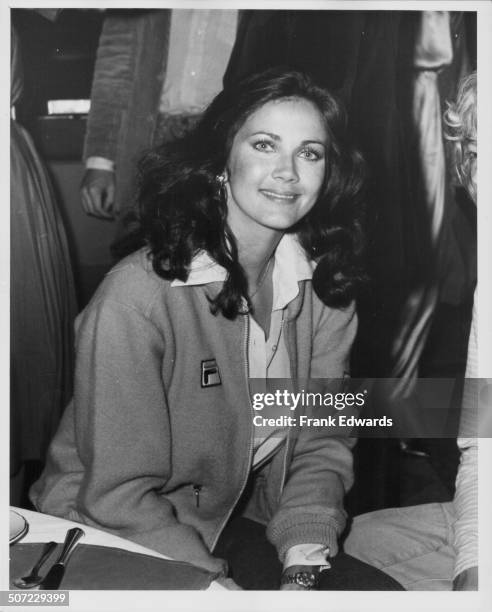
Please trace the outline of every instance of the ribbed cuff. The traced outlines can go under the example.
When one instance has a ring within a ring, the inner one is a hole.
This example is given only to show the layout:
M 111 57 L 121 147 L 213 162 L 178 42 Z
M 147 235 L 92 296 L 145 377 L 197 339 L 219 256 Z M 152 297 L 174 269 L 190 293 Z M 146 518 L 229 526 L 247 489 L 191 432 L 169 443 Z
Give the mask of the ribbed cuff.
M 322 514 L 305 514 L 289 513 L 279 521 L 274 520 L 267 526 L 267 536 L 271 543 L 276 546 L 280 560 L 283 564 L 287 551 L 293 546 L 309 542 L 316 542 L 330 549 L 330 555 L 333 556 L 338 552 L 338 537 L 343 529 L 343 525 L 333 516 Z M 343 524 L 346 522 L 343 518 Z

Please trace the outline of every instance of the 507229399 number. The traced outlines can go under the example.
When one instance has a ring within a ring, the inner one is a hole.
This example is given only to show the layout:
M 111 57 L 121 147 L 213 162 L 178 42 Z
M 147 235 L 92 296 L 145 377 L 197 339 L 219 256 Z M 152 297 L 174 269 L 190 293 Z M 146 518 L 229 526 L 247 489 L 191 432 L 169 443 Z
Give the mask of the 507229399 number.
M 69 605 L 69 591 L 32 591 L 28 592 L 16 591 L 0 591 L 0 605 L 10 605 L 17 606 L 15 605 L 51 606 L 56 605 L 65 606 Z

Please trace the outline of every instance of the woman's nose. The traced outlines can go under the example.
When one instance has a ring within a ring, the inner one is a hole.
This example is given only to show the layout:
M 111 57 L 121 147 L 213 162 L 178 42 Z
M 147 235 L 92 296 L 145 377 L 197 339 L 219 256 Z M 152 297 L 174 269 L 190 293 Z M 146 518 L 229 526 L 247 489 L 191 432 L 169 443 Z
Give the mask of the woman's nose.
M 295 182 L 299 180 L 295 160 L 293 156 L 285 154 L 286 155 L 279 155 L 276 161 L 273 173 L 274 178 L 277 178 L 286 181 L 291 182 Z

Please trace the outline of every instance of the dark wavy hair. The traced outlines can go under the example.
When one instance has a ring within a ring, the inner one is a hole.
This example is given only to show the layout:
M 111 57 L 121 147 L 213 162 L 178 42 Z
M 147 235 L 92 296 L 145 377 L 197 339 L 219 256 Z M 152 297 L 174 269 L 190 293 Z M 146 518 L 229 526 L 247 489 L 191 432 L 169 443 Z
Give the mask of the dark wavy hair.
M 250 76 L 226 88 L 216 97 L 205 111 L 197 125 L 187 136 L 173 143 L 164 144 L 145 154 L 139 164 L 137 220 L 141 242 L 149 245 L 154 271 L 164 279 L 187 279 L 192 258 L 199 250 L 204 250 L 227 271 L 227 277 L 220 292 L 210 300 L 211 311 L 232 319 L 244 310 L 243 297 L 249 303 L 247 278 L 239 262 L 236 240 L 227 223 L 227 195 L 216 178 L 225 170 L 235 135 L 250 115 L 269 101 L 299 98 L 310 101 L 322 115 L 328 136 L 328 147 L 325 179 L 317 201 L 308 214 L 288 231 L 296 233 L 308 257 L 317 261 L 312 287 L 323 302 L 332 307 L 345 307 L 355 296 L 357 286 L 364 276 L 361 266 L 363 239 L 361 225 L 364 166 L 362 157 L 348 142 L 346 113 L 336 97 L 314 83 L 306 74 L 280 68 L 274 68 Z

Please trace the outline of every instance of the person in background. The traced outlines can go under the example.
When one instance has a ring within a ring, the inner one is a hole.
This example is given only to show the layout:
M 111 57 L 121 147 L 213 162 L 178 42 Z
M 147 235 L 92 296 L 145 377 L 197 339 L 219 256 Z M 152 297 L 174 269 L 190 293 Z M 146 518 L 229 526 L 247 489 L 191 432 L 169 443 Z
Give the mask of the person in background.
M 181 136 L 197 122 L 200 114 L 222 87 L 222 77 L 235 39 L 237 10 L 110 10 L 106 12 L 98 48 L 91 95 L 91 103 L 84 148 L 84 157 L 86 168 L 81 187 L 82 205 L 86 213 L 104 219 L 117 219 L 121 221 L 134 204 L 136 160 L 143 151 L 163 140 L 169 141 Z M 125 229 L 117 223 L 116 236 L 120 236 Z
M 139 233 L 143 247 L 120 262 L 108 275 L 77 322 L 77 358 L 74 396 L 52 445 L 44 474 L 31 490 L 31 500 L 40 511 L 94 525 L 225 577 L 230 566 L 229 587 L 299 590 L 322 586 L 328 559 L 337 556 L 338 538 L 345 526 L 344 496 L 352 482 L 352 438 L 331 435 L 329 428 L 277 427 L 267 433 L 254 420 L 250 394 L 256 379 L 336 379 L 344 377 L 356 328 L 354 295 L 362 277 L 360 269 L 363 160 L 347 141 L 345 114 L 336 99 L 301 73 L 276 69 L 253 75 L 221 91 L 188 136 L 150 151 L 140 163 L 139 196 Z M 361 584 L 353 574 L 345 570 L 346 586 Z
M 456 490 L 453 502 L 428 504 L 403 508 L 393 508 L 365 514 L 356 518 L 344 546 L 346 552 L 379 568 L 396 579 L 408 590 L 476 590 L 478 586 L 478 479 L 477 418 L 478 394 L 474 379 L 478 377 L 477 326 L 476 303 L 474 303 L 469 343 L 458 445 L 461 450 L 461 459 L 456 480 Z M 476 205 L 477 199 L 477 77 L 474 71 L 461 82 L 455 104 L 450 104 L 444 116 L 448 139 L 453 145 L 457 178 Z

